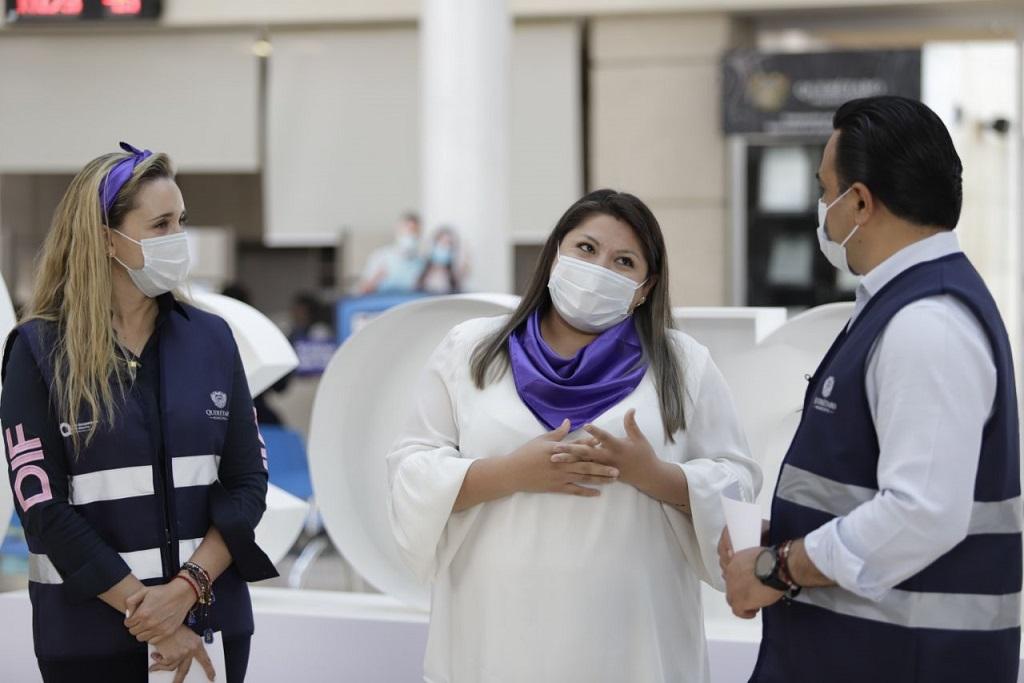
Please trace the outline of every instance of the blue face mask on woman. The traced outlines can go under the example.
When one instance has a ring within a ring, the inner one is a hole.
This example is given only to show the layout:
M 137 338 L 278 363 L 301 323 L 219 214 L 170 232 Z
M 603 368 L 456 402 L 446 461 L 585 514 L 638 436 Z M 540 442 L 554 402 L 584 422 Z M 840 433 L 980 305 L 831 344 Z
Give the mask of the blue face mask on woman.
M 450 266 L 453 260 L 453 255 L 451 247 L 441 245 L 433 246 L 430 259 L 433 265 L 442 266 Z

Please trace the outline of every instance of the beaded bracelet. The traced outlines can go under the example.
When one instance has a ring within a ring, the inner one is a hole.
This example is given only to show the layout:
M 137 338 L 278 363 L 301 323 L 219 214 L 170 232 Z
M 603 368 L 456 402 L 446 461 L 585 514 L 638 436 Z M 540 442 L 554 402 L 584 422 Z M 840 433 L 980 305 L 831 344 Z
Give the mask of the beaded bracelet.
M 197 564 L 189 561 L 182 564 L 182 570 L 188 574 L 198 587 L 199 599 L 190 611 L 188 617 L 188 626 L 194 626 L 198 623 L 203 629 L 204 641 L 208 644 L 213 643 L 213 632 L 209 624 L 209 618 L 210 606 L 216 601 L 212 588 L 212 581 L 208 572 Z
M 788 562 L 793 542 L 793 540 L 789 540 L 779 546 L 779 572 L 783 581 L 789 586 L 789 590 L 785 592 L 787 598 L 792 599 L 801 593 L 802 587 L 795 582 L 789 569 Z
M 172 580 L 179 579 L 187 583 L 192 590 L 196 597 L 196 602 L 200 601 L 200 596 L 198 587 L 192 581 L 181 574 L 177 574 L 179 575 L 174 576 Z

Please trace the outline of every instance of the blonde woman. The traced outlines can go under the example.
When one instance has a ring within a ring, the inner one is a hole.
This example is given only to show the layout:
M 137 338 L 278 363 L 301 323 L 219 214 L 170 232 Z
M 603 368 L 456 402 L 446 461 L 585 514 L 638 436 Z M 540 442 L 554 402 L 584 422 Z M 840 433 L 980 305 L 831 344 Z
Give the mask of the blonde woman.
M 211 680 L 215 674 L 202 642 L 222 638 L 228 671 L 216 673 L 219 680 L 243 681 L 254 623 L 246 582 L 275 576 L 273 565 L 254 543 L 254 529 L 265 509 L 266 461 L 238 351 L 225 322 L 178 300 L 173 292 L 187 277 L 189 260 L 184 230 L 185 209 L 168 157 L 122 144 L 123 153 L 106 154 L 91 161 L 77 174 L 59 204 L 40 258 L 35 291 L 23 321 L 7 341 L 3 359 L 4 382 L 0 408 L 12 489 L 31 553 L 29 566 L 35 652 L 44 681 L 146 681 L 148 668 L 175 671 L 180 681 L 196 659 Z M 156 646 L 152 659 L 147 658 L 147 642 Z

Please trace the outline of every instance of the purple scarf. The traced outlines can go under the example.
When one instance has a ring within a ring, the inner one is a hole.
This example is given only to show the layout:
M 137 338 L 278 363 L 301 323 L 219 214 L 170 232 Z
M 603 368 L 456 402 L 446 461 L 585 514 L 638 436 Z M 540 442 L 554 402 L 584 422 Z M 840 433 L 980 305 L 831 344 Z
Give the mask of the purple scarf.
M 523 326 L 509 337 L 509 352 L 512 373 L 519 396 L 538 419 L 551 430 L 557 428 L 565 418 L 569 419 L 573 431 L 591 422 L 634 391 L 646 374 L 647 362 L 643 357 L 641 343 L 632 317 L 605 331 L 569 359 L 561 357 L 550 348 L 540 334 L 540 311 L 535 311 Z

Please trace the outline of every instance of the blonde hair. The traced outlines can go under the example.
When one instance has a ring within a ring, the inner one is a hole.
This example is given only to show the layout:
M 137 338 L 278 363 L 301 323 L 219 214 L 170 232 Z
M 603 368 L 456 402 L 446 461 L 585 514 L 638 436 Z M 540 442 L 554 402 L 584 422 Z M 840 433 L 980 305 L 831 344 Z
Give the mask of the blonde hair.
M 125 215 L 133 209 L 136 196 L 145 183 L 157 178 L 174 178 L 171 163 L 165 154 L 154 154 L 140 162 L 119 192 L 106 217 L 99 196 L 100 184 L 116 164 L 132 156 L 126 153 L 110 153 L 92 160 L 75 176 L 57 207 L 39 258 L 34 291 L 24 317 L 54 323 L 56 337 L 51 357 L 54 381 L 55 403 L 59 419 L 73 425 L 78 424 L 81 411 L 88 412 L 84 419 L 91 423 L 84 443 L 91 441 L 100 423 L 113 424 L 115 416 L 115 388 L 123 395 L 127 373 L 123 360 L 115 353 L 111 270 L 106 230 L 119 228 Z M 76 455 L 81 445 L 78 430 L 72 428 L 71 435 Z

